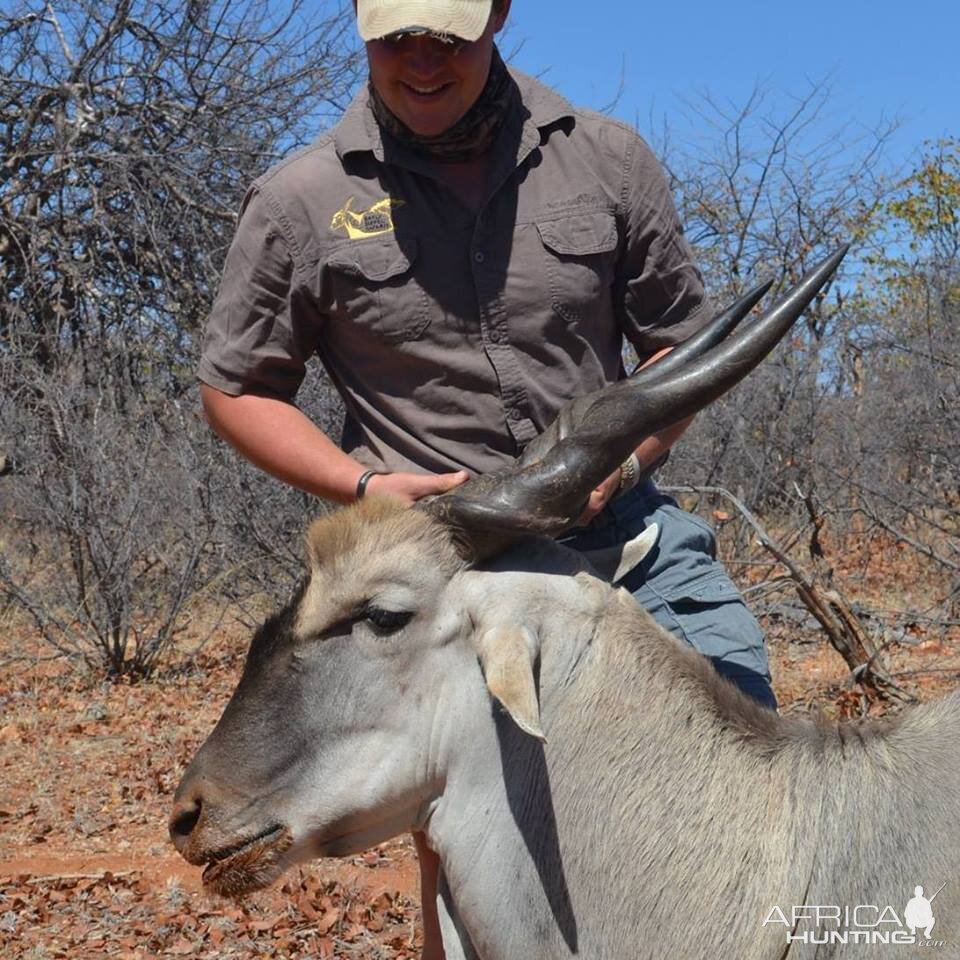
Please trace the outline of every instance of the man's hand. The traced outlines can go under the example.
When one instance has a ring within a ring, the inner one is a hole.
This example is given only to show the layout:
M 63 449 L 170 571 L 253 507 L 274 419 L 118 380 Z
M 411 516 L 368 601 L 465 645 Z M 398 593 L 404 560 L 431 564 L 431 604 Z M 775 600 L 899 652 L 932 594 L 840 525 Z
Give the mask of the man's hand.
M 366 487 L 366 495 L 388 496 L 400 501 L 408 506 L 427 496 L 444 493 L 464 483 L 469 477 L 469 472 L 462 470 L 457 472 L 437 475 L 424 475 L 400 472 L 372 476 Z
M 619 488 L 621 480 L 621 470 L 619 467 L 592 491 L 586 506 L 577 522 L 577 526 L 585 526 L 600 512 L 613 497 Z

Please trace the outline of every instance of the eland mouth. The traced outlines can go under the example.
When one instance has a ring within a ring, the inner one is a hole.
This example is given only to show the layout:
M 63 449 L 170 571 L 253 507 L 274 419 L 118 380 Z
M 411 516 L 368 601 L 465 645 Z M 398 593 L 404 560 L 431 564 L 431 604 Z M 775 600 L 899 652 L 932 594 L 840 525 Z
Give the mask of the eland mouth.
M 202 873 L 202 882 L 205 889 L 226 897 L 238 897 L 270 885 L 286 868 L 284 855 L 292 845 L 293 837 L 289 828 L 281 825 L 274 825 L 254 836 L 206 854 L 203 859 L 208 861 Z

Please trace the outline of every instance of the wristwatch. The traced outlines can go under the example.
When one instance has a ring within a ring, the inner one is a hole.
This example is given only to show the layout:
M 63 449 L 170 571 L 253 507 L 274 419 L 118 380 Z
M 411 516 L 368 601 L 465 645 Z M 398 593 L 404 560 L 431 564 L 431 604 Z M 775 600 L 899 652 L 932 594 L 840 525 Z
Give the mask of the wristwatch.
M 640 474 L 640 467 L 639 460 L 636 453 L 632 453 L 620 467 L 620 481 L 616 495 L 620 496 L 632 489 L 637 484 Z

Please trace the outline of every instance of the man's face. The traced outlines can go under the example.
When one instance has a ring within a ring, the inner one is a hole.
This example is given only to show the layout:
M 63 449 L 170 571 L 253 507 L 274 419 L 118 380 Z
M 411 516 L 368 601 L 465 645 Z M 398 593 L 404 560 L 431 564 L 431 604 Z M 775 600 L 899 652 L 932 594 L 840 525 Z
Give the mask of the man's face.
M 381 39 L 368 42 L 366 46 L 372 83 L 390 111 L 412 131 L 420 136 L 435 136 L 447 130 L 463 117 L 482 92 L 489 72 L 495 33 L 502 28 L 510 5 L 493 11 L 483 34 L 474 42 L 447 43 L 428 35 L 405 35 L 398 39 Z

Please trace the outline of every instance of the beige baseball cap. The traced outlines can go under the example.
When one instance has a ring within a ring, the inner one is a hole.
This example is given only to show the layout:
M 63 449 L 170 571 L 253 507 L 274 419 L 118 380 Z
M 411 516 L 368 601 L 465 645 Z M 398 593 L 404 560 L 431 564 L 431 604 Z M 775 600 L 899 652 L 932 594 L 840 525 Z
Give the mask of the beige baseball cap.
M 357 0 L 357 21 L 359 33 L 364 41 L 379 39 L 395 33 L 420 31 L 453 36 L 471 42 L 479 38 L 487 24 L 492 6 L 492 0 Z

